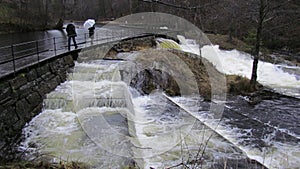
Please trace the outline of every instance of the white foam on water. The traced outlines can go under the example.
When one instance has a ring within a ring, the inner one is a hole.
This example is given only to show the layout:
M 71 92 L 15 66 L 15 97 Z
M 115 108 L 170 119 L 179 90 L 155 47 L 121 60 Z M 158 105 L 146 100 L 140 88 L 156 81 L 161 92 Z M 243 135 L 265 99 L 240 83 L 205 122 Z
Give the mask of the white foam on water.
M 178 40 L 179 38 L 180 43 L 181 44 L 179 44 L 182 50 L 186 52 L 192 53 L 198 55 L 200 55 L 200 48 L 198 44 L 197 44 L 195 40 L 189 39 L 185 39 L 185 37 L 181 35 L 177 35 Z
M 170 98 L 183 108 L 188 111 L 205 124 L 213 129 L 218 133 L 245 152 L 249 158 L 254 159 L 265 165 L 266 167 L 271 168 L 298 168 L 300 163 L 300 144 L 285 142 L 287 143 L 277 142 L 271 139 L 272 136 L 266 137 L 263 141 L 270 146 L 266 147 L 262 151 L 257 148 L 251 146 L 247 146 L 241 145 L 241 139 L 243 135 L 241 131 L 242 129 L 237 128 L 233 128 L 223 123 L 219 123 L 219 119 L 208 118 L 211 117 L 208 111 L 195 111 L 198 107 L 192 107 L 190 103 L 195 101 L 195 98 L 182 97 Z M 252 131 L 248 131 L 248 133 Z
M 164 161 L 170 162 L 169 159 L 161 159 L 160 155 L 172 149 L 177 145 L 180 138 L 180 133 L 176 133 L 172 127 L 174 127 L 175 118 L 170 124 L 160 120 L 162 111 L 154 112 L 149 112 L 147 106 L 150 106 L 155 100 L 149 96 L 141 96 L 133 99 L 134 105 L 135 113 L 133 118 L 136 136 L 136 147 L 139 147 L 134 151 L 137 159 L 142 159 L 144 162 L 138 162 L 140 167 L 144 168 L 148 168 L 152 167 L 156 168 L 159 167 L 159 168 L 163 166 Z M 162 102 L 162 109 L 164 106 Z M 176 161 L 174 161 L 175 166 Z
M 26 138 L 24 142 L 23 141 L 21 145 L 22 149 L 31 149 L 30 145 L 29 145 L 33 140 L 37 140 L 42 141 L 41 139 L 42 137 L 46 137 L 53 138 L 58 136 L 59 135 L 71 135 L 71 133 L 79 128 L 78 124 L 76 120 L 77 115 L 71 112 L 62 112 L 60 108 L 56 110 L 46 110 L 41 113 L 32 119 L 30 123 L 23 129 L 23 132 Z M 36 142 L 36 144 L 42 144 L 38 146 L 40 146 L 44 143 L 40 142 Z M 34 148 L 33 146 L 32 149 Z
M 186 151 L 197 150 L 202 142 L 209 137 L 212 131 L 207 131 L 204 135 L 201 129 L 191 130 L 196 119 L 193 117 L 203 120 L 209 116 L 206 112 L 198 113 L 199 107 L 187 98 L 184 98 L 186 103 L 189 104 L 188 110 L 194 112 L 194 117 L 187 114 L 175 114 L 162 113 L 167 103 L 161 102 L 154 96 L 140 96 L 136 95 L 133 99 L 134 107 L 134 114 L 126 83 L 120 81 L 120 74 L 118 68 L 115 64 L 102 64 L 100 60 L 89 63 L 76 63 L 73 79 L 62 84 L 49 94 L 47 99 L 53 99 L 53 103 L 45 101 L 45 104 L 50 104 L 47 109 L 42 112 L 31 121 L 23 130 L 26 139 L 22 143 L 20 148 L 24 150 L 40 151 L 42 153 L 48 153 L 55 156 L 54 160 L 61 158 L 85 162 L 97 166 L 100 160 L 102 164 L 97 167 L 108 168 L 120 168 L 124 166 L 124 158 L 105 152 L 100 147 L 104 145 L 113 149 L 106 149 L 116 154 L 119 148 L 124 152 L 128 154 L 126 146 L 116 147 L 112 145 L 124 142 L 124 135 L 118 136 L 109 136 L 104 139 L 102 134 L 106 135 L 110 132 L 115 132 L 123 128 L 119 126 L 106 130 L 100 130 L 103 120 L 100 115 L 105 113 L 108 117 L 119 113 L 125 117 L 126 112 L 123 115 L 123 108 L 130 112 L 128 122 L 133 127 L 128 129 L 132 137 L 128 138 L 134 145 L 132 149 L 139 166 L 145 168 L 156 167 L 154 168 L 167 167 L 181 163 L 181 148 L 183 135 L 188 133 L 192 134 L 185 139 L 189 140 L 189 147 Z M 234 156 L 235 152 L 234 148 L 221 139 L 217 137 L 211 139 L 208 153 L 210 158 L 222 158 L 228 156 Z M 200 53 L 199 46 L 192 41 L 187 40 L 185 44 L 181 44 L 182 50 Z M 229 133 L 235 132 L 225 127 L 217 130 L 220 134 L 227 136 L 229 140 L 238 142 L 236 136 Z M 238 70 L 242 73 L 246 73 L 246 69 L 250 66 L 246 64 L 240 68 L 236 68 L 229 71 L 229 67 L 224 69 L 234 74 Z M 217 126 L 217 122 L 210 120 L 203 121 L 213 128 Z M 232 58 L 228 56 L 229 63 L 239 63 L 237 58 Z M 254 152 L 249 154 L 249 156 L 259 159 L 259 154 Z M 288 157 L 292 155 L 298 157 L 299 153 L 292 150 Z M 101 123 L 100 126 L 93 127 L 94 122 Z M 106 140 L 103 145 L 97 145 L 101 140 Z M 214 55 L 208 55 L 214 64 Z M 157 105 L 157 109 L 149 108 L 149 106 Z M 282 147 L 277 146 L 276 149 L 281 150 Z M 94 139 L 88 138 L 93 135 Z M 284 152 L 275 150 L 274 152 Z M 244 60 L 249 59 L 246 56 Z
M 203 57 L 207 59 L 216 66 L 217 69 L 221 72 L 230 75 L 240 75 L 248 78 L 249 80 L 251 77 L 253 60 L 251 55 L 234 50 L 228 51 L 218 49 L 220 48 L 216 45 L 214 46 L 205 46 L 201 49 L 201 53 Z M 258 82 L 263 85 L 268 86 L 276 90 L 283 91 L 284 89 L 288 92 L 288 89 L 297 89 L 300 93 L 300 81 L 296 75 L 284 72 L 280 66 L 272 64 L 267 62 L 259 61 L 257 73 L 258 73 Z M 294 94 L 289 92 L 288 94 Z
M 190 39 L 185 39 L 183 36 L 179 35 L 177 36 L 180 41 L 180 45 L 183 51 L 184 51 L 200 55 L 205 58 L 213 64 L 219 71 L 228 75 L 239 75 L 251 79 L 252 68 L 253 62 L 253 57 L 251 55 L 234 49 L 229 51 L 225 50 L 221 50 L 218 45 L 204 46 L 200 50 L 198 45 L 195 41 Z M 281 93 L 293 96 L 300 98 L 300 79 L 299 74 L 295 74 L 286 72 L 281 68 L 286 68 L 293 69 L 299 72 L 300 67 L 294 66 L 277 65 L 267 62 L 259 61 L 258 64 L 257 74 L 257 78 L 258 82 L 265 86 L 270 87 Z
M 167 103 L 160 100 L 158 95 L 151 95 L 149 96 L 141 96 L 133 98 L 135 113 L 135 117 L 134 117 L 136 133 L 134 153 L 136 157 L 140 157 L 136 161 L 141 168 L 168 168 L 184 162 L 189 158 L 190 160 L 195 157 L 199 149 L 203 150 L 204 145 L 208 145 L 205 151 L 205 159 L 203 165 L 204 168 L 208 168 L 220 159 L 232 158 L 233 159 L 241 159 L 245 158 L 245 154 L 239 150 L 238 150 L 230 143 L 205 126 L 187 112 L 181 110 L 179 114 L 172 111 L 170 115 L 166 114 L 167 110 Z M 198 104 L 190 100 L 187 100 L 186 104 L 190 104 L 190 108 L 199 109 Z
M 83 79 L 71 80 L 65 82 L 58 86 L 55 90 L 48 94 L 46 99 L 44 100 L 45 110 L 31 120 L 27 126 L 23 130 L 25 139 L 21 144 L 19 148 L 28 153 L 28 158 L 35 158 L 36 153 L 44 154 L 49 157 L 54 161 L 66 160 L 83 162 L 97 168 L 120 168 L 128 165 L 128 161 L 127 156 L 120 156 L 115 152 L 123 152 L 129 154 L 128 142 L 124 138 L 128 137 L 127 131 L 127 126 L 123 119 L 126 119 L 126 111 L 131 111 L 132 109 L 128 87 L 123 81 L 115 81 L 108 76 L 99 81 Z M 114 74 L 118 71 L 115 65 L 105 64 L 107 65 L 99 65 L 83 63 L 78 64 L 74 67 L 79 71 L 74 71 L 73 75 L 89 72 L 96 75 L 105 73 Z M 104 143 L 99 141 L 100 136 L 94 134 L 94 127 L 103 127 L 103 123 L 107 118 L 111 123 L 110 130 L 98 130 Z M 119 131 L 124 133 L 118 135 L 114 135 Z M 109 134 L 113 136 L 109 138 Z M 112 148 L 119 148 L 117 150 Z
M 88 120 L 93 120 L 96 116 L 100 116 L 104 113 L 109 112 L 114 112 L 118 113 L 123 110 L 119 110 L 112 108 L 89 108 L 83 109 L 77 114 L 70 112 L 64 112 L 60 109 L 54 110 L 46 110 L 42 112 L 37 116 L 23 129 L 23 133 L 25 136 L 25 140 L 21 144 L 20 149 L 25 150 L 29 153 L 28 157 L 33 159 L 36 158 L 33 154 L 38 153 L 47 157 L 52 157 L 52 161 L 56 162 L 60 162 L 61 159 L 65 160 L 83 162 L 93 167 L 99 168 L 120 168 L 126 165 L 126 158 L 117 155 L 105 149 L 106 147 L 99 146 L 108 144 L 109 148 L 116 147 L 112 145 L 118 145 L 118 152 L 125 151 L 126 147 L 124 136 L 116 136 L 112 139 L 111 137 L 107 137 L 107 134 L 116 134 L 108 132 L 116 132 L 113 130 L 107 130 L 105 134 L 101 137 L 103 140 L 100 144 L 97 139 L 92 137 L 91 133 L 87 133 L 84 129 L 88 126 L 92 125 L 92 123 L 89 124 Z M 97 124 L 98 127 L 101 124 Z M 119 148 L 123 146 L 123 149 Z M 127 146 L 127 152 L 129 149 Z M 102 143 L 105 141 L 106 144 Z M 125 143 L 121 144 L 121 142 Z

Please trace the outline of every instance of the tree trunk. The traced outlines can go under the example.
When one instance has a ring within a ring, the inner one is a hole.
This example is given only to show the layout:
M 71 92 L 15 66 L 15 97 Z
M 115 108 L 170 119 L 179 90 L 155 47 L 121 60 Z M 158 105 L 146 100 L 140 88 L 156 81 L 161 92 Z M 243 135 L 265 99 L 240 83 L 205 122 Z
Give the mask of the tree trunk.
M 129 10 L 129 14 L 132 14 L 132 1 L 130 0 L 128 0 Z
M 257 72 L 259 56 L 260 47 L 261 35 L 263 27 L 263 21 L 267 11 L 265 11 L 266 7 L 266 5 L 265 0 L 260 0 L 259 16 L 258 20 L 256 36 L 256 39 L 254 53 L 254 57 L 252 70 L 252 74 L 250 82 L 251 86 L 254 88 L 256 84 L 257 78 Z
M 45 15 L 44 26 L 43 24 L 44 28 L 46 28 L 48 24 L 48 18 L 49 20 L 48 16 L 48 12 L 49 14 L 48 10 L 49 8 L 48 4 L 48 0 L 45 0 Z

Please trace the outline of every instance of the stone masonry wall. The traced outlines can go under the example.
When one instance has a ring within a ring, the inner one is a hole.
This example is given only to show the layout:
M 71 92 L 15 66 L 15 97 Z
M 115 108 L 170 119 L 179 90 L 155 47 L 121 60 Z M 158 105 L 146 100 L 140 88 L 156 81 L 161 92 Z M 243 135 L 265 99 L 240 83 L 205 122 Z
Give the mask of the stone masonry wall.
M 36 115 L 41 112 L 43 103 L 43 99 L 45 98 L 46 94 L 55 89 L 58 85 L 66 80 L 67 76 L 67 72 L 69 68 L 74 66 L 74 63 L 72 55 L 68 55 L 66 56 L 62 56 L 48 60 L 39 64 L 30 67 L 18 73 L 14 76 L 13 75 L 0 80 L 0 151 L 0 157 L 7 154 L 6 150 L 15 139 L 19 137 L 21 133 L 23 126 L 28 122 Z

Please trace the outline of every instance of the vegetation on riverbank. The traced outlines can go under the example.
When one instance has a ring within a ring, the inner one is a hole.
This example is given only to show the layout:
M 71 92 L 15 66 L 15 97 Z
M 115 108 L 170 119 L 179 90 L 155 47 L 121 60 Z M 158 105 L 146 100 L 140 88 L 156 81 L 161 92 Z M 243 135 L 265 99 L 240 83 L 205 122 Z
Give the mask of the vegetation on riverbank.
M 226 89 L 225 89 L 228 94 L 239 95 L 247 95 L 260 90 L 264 87 L 258 83 L 254 86 L 250 86 L 250 80 L 244 77 L 239 76 L 235 75 L 224 75 L 216 70 L 216 69 L 210 62 L 203 58 L 200 58 L 196 55 L 171 48 L 167 50 L 173 54 L 179 57 L 189 68 L 192 72 L 198 86 L 198 90 L 199 94 L 207 100 L 211 100 L 211 95 L 212 83 L 220 83 L 220 81 L 212 82 L 211 76 L 224 76 L 226 81 Z M 142 72 L 144 79 L 143 80 L 144 82 L 134 79 L 132 85 L 141 84 L 144 86 L 138 86 L 143 89 L 145 94 L 151 93 L 151 91 L 156 89 L 157 86 L 160 86 L 167 93 L 172 96 L 180 94 L 179 88 L 174 79 L 168 75 L 162 75 L 165 73 L 158 70 L 147 70 Z M 124 41 L 119 44 L 109 51 L 105 58 L 114 59 L 119 59 L 116 54 L 119 52 L 141 51 L 141 55 L 147 55 L 147 57 L 143 57 L 143 62 L 148 63 L 153 63 L 159 61 L 155 57 L 160 54 L 150 49 L 156 48 L 156 46 L 151 46 L 156 43 L 151 43 L 152 40 L 142 39 L 135 41 L 139 43 L 128 44 L 133 41 Z M 213 40 L 212 42 L 220 45 L 224 49 L 234 49 L 236 44 L 232 44 L 228 42 L 225 35 L 209 35 Z M 246 44 L 241 41 L 235 39 L 233 40 L 237 42 L 238 46 L 237 48 L 244 49 L 248 49 Z M 166 55 L 168 55 L 168 52 L 160 51 Z M 186 78 L 181 75 L 181 76 L 177 78 Z M 186 82 L 190 81 L 190 79 L 186 79 Z M 176 73 L 182 74 L 182 71 Z M 165 80 L 159 76 L 166 78 Z M 210 73 L 206 72 L 210 70 Z M 183 70 L 178 68 L 176 69 Z
M 22 161 L 24 162 L 19 162 L 11 163 L 1 166 L 0 164 L 0 169 L 86 169 L 90 168 L 88 165 L 84 164 L 85 163 L 70 161 L 72 162 L 61 161 L 58 163 L 52 163 L 44 161 L 36 162 Z
M 135 13 L 146 12 L 162 12 L 182 17 L 194 24 L 203 31 L 218 34 L 228 34 L 230 39 L 235 38 L 242 40 L 254 38 L 255 36 L 258 20 L 260 2 L 266 3 L 265 11 L 266 17 L 264 21 L 264 30 L 262 30 L 262 45 L 271 49 L 284 50 L 295 53 L 299 52 L 299 22 L 295 22 L 298 20 L 299 2 L 295 0 L 288 1 L 284 0 L 272 1 L 264 1 L 255 0 L 247 1 L 221 0 L 202 1 L 194 0 L 175 0 L 171 1 L 165 0 L 159 0 L 155 1 L 147 0 L 91 0 L 67 0 L 63 1 L 59 0 L 46 1 L 36 0 L 25 1 L 9 0 L 2 0 L 0 3 L 0 24 L 12 24 L 22 26 L 30 26 L 30 29 L 41 28 L 50 28 L 55 26 L 59 19 L 68 20 L 79 20 L 83 21 L 89 18 L 93 18 L 99 21 L 111 20 Z

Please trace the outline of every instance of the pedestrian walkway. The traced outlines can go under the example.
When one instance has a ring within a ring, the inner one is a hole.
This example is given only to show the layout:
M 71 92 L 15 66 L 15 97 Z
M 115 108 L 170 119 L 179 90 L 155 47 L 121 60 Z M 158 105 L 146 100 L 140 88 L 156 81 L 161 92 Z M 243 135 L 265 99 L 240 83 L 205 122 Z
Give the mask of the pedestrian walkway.
M 16 44 L 9 46 L 0 47 L 0 54 L 1 52 L 0 61 L 0 79 L 6 76 L 17 72 L 18 71 L 46 60 L 63 54 L 67 54 L 71 52 L 79 52 L 83 49 L 87 47 L 103 44 L 108 42 L 112 42 L 149 33 L 153 33 L 141 28 L 137 28 L 120 26 L 112 29 L 106 28 L 100 28 L 96 30 L 93 38 L 89 37 L 88 33 L 82 34 L 78 34 L 76 39 L 78 46 L 76 50 L 74 46 L 71 46 L 71 51 L 68 50 L 67 41 L 67 37 L 57 37 L 39 40 Z M 155 30 L 156 33 L 161 34 L 166 34 L 169 32 L 177 32 L 170 30 Z
M 105 43 L 110 42 L 117 41 L 126 38 L 135 36 L 140 33 L 134 30 L 130 31 L 112 30 L 101 30 L 96 31 L 94 37 L 90 38 L 87 33 L 85 34 L 79 34 L 76 39 L 78 46 L 77 50 L 73 45 L 70 51 L 68 49 L 67 42 L 67 38 L 63 37 L 57 37 L 27 42 L 18 44 L 14 44 L 9 46 L 0 47 L 0 54 L 1 52 L 0 61 L 0 78 L 16 72 L 27 67 L 41 62 L 48 59 L 59 55 L 66 54 L 72 52 L 79 52 L 84 48 Z

